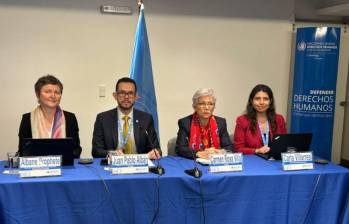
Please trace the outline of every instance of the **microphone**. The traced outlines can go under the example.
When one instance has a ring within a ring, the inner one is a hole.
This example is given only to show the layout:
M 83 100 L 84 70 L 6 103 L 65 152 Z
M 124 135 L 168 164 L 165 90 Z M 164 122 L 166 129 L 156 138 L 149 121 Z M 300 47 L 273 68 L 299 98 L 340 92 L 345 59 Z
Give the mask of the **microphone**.
M 196 154 L 195 154 L 193 149 L 190 148 L 190 152 L 191 151 L 194 163 L 194 167 L 193 169 L 189 169 L 184 171 L 185 173 L 196 178 L 200 178 L 202 175 L 202 171 L 198 169 L 198 167 L 196 159 Z M 188 142 L 188 146 L 189 144 L 189 140 L 187 136 L 186 138 Z
M 149 171 L 155 174 L 159 174 L 160 176 L 164 174 L 165 174 L 165 169 L 161 166 L 160 162 L 161 158 L 161 155 L 159 151 L 160 158 L 155 160 L 157 160 L 157 165 L 158 166 L 149 168 Z M 150 138 L 147 130 L 145 129 L 144 128 L 145 133 L 150 144 L 152 148 L 152 150 L 155 154 L 156 155 L 157 153 L 153 144 L 153 143 Z

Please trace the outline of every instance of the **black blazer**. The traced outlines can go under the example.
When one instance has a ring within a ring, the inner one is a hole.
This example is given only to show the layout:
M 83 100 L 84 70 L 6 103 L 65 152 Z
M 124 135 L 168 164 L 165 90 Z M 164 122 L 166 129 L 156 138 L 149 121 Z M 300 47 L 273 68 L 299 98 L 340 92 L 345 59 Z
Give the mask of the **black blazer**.
M 74 114 L 66 111 L 63 111 L 65 117 L 66 125 L 66 135 L 67 137 L 71 137 L 73 139 L 74 149 L 74 158 L 79 158 L 82 150 L 81 145 L 80 147 L 79 130 L 77 120 Z M 22 156 L 23 150 L 23 139 L 26 138 L 32 138 L 32 134 L 30 118 L 30 113 L 25 113 L 27 114 L 23 114 L 19 130 L 19 142 L 18 151 L 20 156 Z
M 179 120 L 178 121 L 179 130 L 178 130 L 175 150 L 178 155 L 183 157 L 192 158 L 195 154 L 189 146 L 190 131 L 192 118 L 193 114 L 183 118 Z M 216 120 L 219 132 L 220 144 L 220 148 L 224 149 L 228 151 L 233 151 L 233 146 L 227 130 L 226 120 L 223 118 L 216 116 L 214 116 Z
M 96 158 L 97 157 L 106 157 L 109 151 L 116 150 L 118 145 L 118 115 L 117 108 L 111 110 L 103 112 L 97 115 L 94 127 L 92 145 L 92 156 Z M 133 109 L 133 128 L 135 144 L 136 144 L 137 153 L 148 153 L 151 149 L 155 148 L 160 150 L 160 146 L 154 126 L 153 119 L 151 115 L 145 112 L 140 111 L 136 109 Z M 146 131 L 149 135 L 147 137 Z

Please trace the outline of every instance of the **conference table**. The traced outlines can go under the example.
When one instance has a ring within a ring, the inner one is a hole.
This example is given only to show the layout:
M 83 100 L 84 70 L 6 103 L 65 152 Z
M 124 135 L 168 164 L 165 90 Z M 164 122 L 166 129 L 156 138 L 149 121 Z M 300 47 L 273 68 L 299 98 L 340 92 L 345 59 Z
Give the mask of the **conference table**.
M 180 157 L 170 156 L 162 158 L 161 164 L 167 172 L 161 176 L 152 173 L 125 175 L 112 175 L 104 166 L 100 166 L 100 159 L 95 159 L 92 165 L 82 165 L 75 161 L 75 166 L 62 168 L 62 176 L 54 177 L 20 179 L 19 175 L 9 174 L 3 174 L 4 168 L 1 162 L 0 175 L 0 223 L 46 223 L 75 223 L 119 223 L 130 224 L 165 223 L 187 224 L 203 223 L 208 224 L 229 223 L 265 223 L 269 224 L 278 223 L 307 223 L 326 224 L 349 223 L 349 170 L 331 163 L 326 165 L 314 164 L 314 170 L 290 171 L 283 171 L 281 161 L 268 161 L 253 155 L 246 155 L 244 159 L 243 172 L 210 173 L 207 166 L 197 165 L 204 175 L 200 178 L 195 178 L 184 173 L 184 170 L 193 168 L 194 164 L 193 160 Z

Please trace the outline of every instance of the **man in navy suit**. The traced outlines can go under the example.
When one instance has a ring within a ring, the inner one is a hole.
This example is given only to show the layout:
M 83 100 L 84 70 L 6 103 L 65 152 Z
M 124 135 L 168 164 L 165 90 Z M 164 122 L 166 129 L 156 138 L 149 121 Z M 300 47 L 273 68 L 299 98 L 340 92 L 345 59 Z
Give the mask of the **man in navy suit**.
M 159 143 L 155 129 L 153 119 L 151 115 L 145 112 L 133 108 L 134 104 L 137 99 L 137 87 L 134 80 L 126 77 L 117 80 L 116 89 L 113 95 L 118 104 L 116 108 L 98 114 L 94 126 L 92 145 L 92 153 L 93 157 L 106 157 L 110 151 L 115 151 L 117 155 L 120 155 L 132 153 L 147 153 L 150 159 L 158 159 L 161 153 Z

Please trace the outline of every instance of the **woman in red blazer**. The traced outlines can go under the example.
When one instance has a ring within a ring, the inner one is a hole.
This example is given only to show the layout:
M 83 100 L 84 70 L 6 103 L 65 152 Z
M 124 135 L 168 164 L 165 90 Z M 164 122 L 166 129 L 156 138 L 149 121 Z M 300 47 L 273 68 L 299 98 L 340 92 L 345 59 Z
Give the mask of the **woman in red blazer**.
M 267 85 L 259 84 L 253 88 L 249 96 L 245 114 L 241 115 L 236 119 L 236 123 L 234 135 L 234 146 L 236 151 L 246 154 L 261 153 L 267 153 L 270 149 L 268 145 L 274 134 L 282 134 L 287 133 L 285 121 L 282 115 L 276 114 L 274 99 L 272 91 Z

